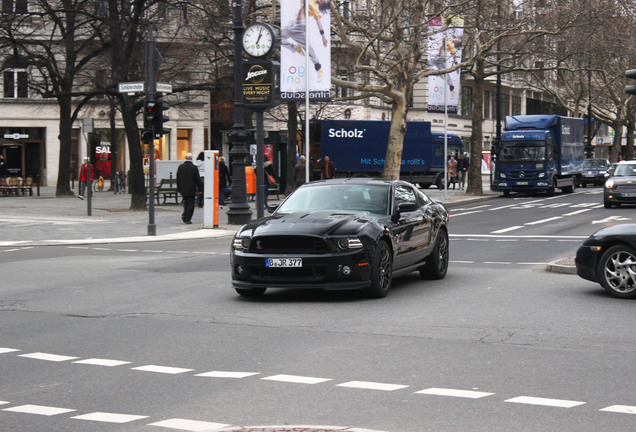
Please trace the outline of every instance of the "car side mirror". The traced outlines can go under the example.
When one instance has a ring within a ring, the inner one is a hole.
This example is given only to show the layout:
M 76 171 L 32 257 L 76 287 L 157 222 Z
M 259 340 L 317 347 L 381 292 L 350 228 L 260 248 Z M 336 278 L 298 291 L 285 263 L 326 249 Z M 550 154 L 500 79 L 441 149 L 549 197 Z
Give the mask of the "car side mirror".
M 398 205 L 396 212 L 392 215 L 391 219 L 393 223 L 397 223 L 398 222 L 400 218 L 402 213 L 415 211 L 418 209 L 418 205 L 414 203 L 403 202 L 399 204 Z

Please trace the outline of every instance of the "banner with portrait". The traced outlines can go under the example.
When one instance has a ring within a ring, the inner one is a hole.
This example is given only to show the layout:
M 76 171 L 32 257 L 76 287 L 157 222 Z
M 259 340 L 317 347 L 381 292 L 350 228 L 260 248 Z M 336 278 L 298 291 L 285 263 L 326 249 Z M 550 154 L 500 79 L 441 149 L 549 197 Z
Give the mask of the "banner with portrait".
M 457 16 L 450 18 L 437 17 L 429 22 L 428 55 L 429 68 L 433 70 L 441 70 L 449 68 L 460 63 L 462 58 L 463 32 L 463 19 Z M 446 108 L 449 113 L 457 113 L 458 109 L 460 93 L 460 69 L 443 75 L 429 75 L 428 80 L 428 112 L 444 112 L 446 103 Z
M 309 17 L 309 48 L 305 47 L 306 12 L 303 0 L 281 0 L 281 32 L 280 36 L 281 46 L 280 89 L 282 102 L 305 101 L 306 79 L 309 79 L 309 101 L 331 101 L 330 8 L 330 0 L 308 0 Z M 306 58 L 307 50 L 309 55 L 309 70 L 306 71 Z

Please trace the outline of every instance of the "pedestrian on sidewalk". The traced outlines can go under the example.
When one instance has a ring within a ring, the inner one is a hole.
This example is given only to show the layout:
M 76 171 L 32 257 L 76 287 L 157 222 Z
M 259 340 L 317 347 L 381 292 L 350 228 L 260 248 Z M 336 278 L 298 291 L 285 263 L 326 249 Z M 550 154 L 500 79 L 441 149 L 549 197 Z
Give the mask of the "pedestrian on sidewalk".
M 459 187 L 462 191 L 465 187 L 466 178 L 469 164 L 468 159 L 464 153 L 461 153 L 457 162 L 457 171 L 459 183 Z
M 204 192 L 204 181 L 205 169 L 204 152 L 200 152 L 195 162 L 194 163 L 198 170 L 201 182 L 202 187 L 197 195 L 197 205 L 199 208 L 203 208 Z
M 79 191 L 78 198 L 84 200 L 84 194 L 88 185 L 90 189 L 90 186 L 94 178 L 94 167 L 90 163 L 90 180 L 89 182 L 88 177 L 89 157 L 84 157 L 82 165 L 80 169 L 80 176 Z
M 198 168 L 192 163 L 192 153 L 186 153 L 184 162 L 178 167 L 177 174 L 177 189 L 183 198 L 183 204 L 184 210 L 182 216 L 183 223 L 192 224 L 191 220 L 194 213 L 195 199 L 197 192 L 203 190 Z
M 221 156 L 219 158 L 219 181 L 218 202 L 219 208 L 222 209 L 223 207 L 226 194 L 226 190 L 231 183 L 231 179 L 227 165 L 225 157 Z
M 303 155 L 301 155 L 298 160 L 294 168 L 294 181 L 297 188 L 305 183 L 306 173 L 306 157 Z
M 456 185 L 457 169 L 458 163 L 456 159 L 455 159 L 453 155 L 451 155 L 449 160 L 448 163 L 448 169 L 449 183 L 452 183 L 452 189 L 454 190 Z

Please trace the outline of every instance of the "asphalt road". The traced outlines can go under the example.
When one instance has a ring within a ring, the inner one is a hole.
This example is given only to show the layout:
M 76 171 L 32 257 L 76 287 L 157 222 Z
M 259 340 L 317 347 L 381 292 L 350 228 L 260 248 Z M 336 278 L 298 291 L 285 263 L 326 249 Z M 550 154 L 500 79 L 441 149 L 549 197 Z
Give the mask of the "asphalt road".
M 597 285 L 574 276 L 545 271 L 547 262 L 573 254 L 581 240 L 598 228 L 633 218 L 631 209 L 603 209 L 598 187 L 567 195 L 500 199 L 453 208 L 451 220 L 451 268 L 443 281 L 423 281 L 415 274 L 397 279 L 387 299 L 361 299 L 356 293 L 271 290 L 261 299 L 243 299 L 231 290 L 228 268 L 229 238 L 147 243 L 18 247 L 2 250 L 0 257 L 0 329 L 0 424 L 3 430 L 108 431 L 210 430 L 245 425 L 329 425 L 391 431 L 632 431 L 636 426 L 636 398 L 634 352 L 634 302 L 611 298 Z

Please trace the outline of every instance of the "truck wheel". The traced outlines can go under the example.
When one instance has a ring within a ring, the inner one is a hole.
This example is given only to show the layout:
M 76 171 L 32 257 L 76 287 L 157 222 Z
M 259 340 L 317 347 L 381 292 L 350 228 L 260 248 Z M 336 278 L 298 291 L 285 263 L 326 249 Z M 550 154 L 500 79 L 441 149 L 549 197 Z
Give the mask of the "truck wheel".
M 426 189 L 430 188 L 431 184 L 432 183 L 419 183 L 419 184 L 422 189 Z
M 439 190 L 443 190 L 444 188 L 445 183 L 443 178 L 443 174 L 442 176 L 439 176 L 436 182 L 436 185 Z
M 510 190 L 504 190 L 503 192 L 503 196 L 507 198 L 508 197 L 510 196 Z
M 550 197 L 554 196 L 555 192 L 555 189 L 554 180 L 551 180 L 551 182 L 549 187 L 547 190 L 547 195 Z

